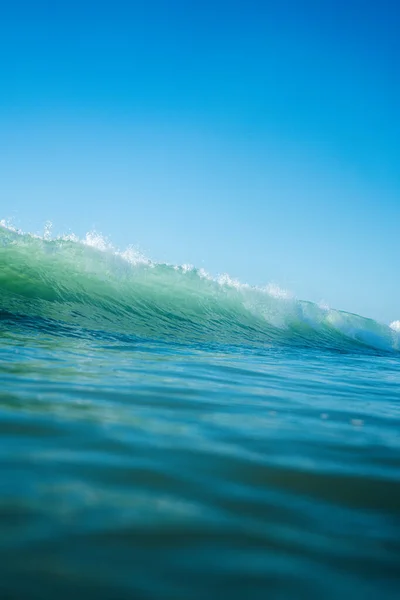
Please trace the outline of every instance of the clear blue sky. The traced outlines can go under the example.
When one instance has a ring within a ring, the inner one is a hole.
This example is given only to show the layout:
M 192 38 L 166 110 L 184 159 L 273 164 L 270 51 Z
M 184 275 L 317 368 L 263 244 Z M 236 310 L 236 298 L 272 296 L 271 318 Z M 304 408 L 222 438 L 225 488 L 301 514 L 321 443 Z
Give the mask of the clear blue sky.
M 400 5 L 396 0 L 375 2 L 350 0 L 202 1 L 181 0 L 48 2 L 15 0 L 2 5 L 0 23 L 0 218 L 11 218 L 24 230 L 43 230 L 44 221 L 52 220 L 56 231 L 73 231 L 79 235 L 94 227 L 120 247 L 137 243 L 153 259 L 202 266 L 214 274 L 225 272 L 257 286 L 274 281 L 303 299 L 324 300 L 331 306 L 389 321 L 400 318 Z

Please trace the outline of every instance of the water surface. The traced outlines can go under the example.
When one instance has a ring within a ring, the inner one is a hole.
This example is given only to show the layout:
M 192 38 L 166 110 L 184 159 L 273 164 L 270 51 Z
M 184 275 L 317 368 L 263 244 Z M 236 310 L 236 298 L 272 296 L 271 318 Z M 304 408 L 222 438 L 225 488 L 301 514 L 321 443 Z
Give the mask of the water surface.
M 153 264 L 132 253 L 121 254 L 73 239 L 48 240 L 0 228 L 0 589 L 3 598 L 167 599 L 250 598 L 398 598 L 400 579 L 400 374 L 399 333 L 371 320 L 292 299 L 274 289 L 261 290 L 240 285 L 226 277 L 215 279 L 193 268 Z

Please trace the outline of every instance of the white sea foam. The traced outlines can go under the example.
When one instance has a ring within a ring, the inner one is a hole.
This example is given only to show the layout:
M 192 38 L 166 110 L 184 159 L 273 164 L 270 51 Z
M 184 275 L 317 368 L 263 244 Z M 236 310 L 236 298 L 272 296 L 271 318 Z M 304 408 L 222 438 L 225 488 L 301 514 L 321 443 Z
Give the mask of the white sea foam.
M 390 328 L 394 330 L 395 331 L 400 332 L 400 320 L 395 320 L 397 321 L 393 321 L 390 325 Z

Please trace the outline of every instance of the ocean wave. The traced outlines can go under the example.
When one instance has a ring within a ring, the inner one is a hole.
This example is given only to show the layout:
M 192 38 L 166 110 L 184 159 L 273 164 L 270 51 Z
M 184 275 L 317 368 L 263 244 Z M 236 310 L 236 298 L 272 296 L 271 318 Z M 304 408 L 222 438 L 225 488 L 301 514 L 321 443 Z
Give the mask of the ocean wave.
M 188 265 L 178 266 L 153 262 L 131 247 L 121 253 L 98 234 L 91 232 L 82 240 L 73 235 L 52 238 L 50 226 L 42 236 L 23 233 L 0 222 L 0 310 L 4 321 L 26 318 L 31 326 L 42 327 L 44 323 L 54 333 L 66 331 L 58 326 L 62 324 L 75 328 L 117 333 L 178 343 L 205 342 L 269 346 L 281 344 L 325 348 L 341 351 L 369 350 L 398 351 L 400 347 L 400 322 L 393 322 L 390 327 L 360 316 L 299 300 L 274 285 L 259 288 L 244 284 L 225 275 L 212 277 L 204 270 Z

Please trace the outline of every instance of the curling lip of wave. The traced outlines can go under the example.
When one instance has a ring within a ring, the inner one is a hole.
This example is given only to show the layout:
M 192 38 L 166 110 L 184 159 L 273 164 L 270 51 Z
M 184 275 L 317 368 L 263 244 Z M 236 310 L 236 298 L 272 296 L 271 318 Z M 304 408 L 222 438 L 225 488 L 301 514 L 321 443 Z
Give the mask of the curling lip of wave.
M 360 316 L 319 306 L 310 302 L 297 300 L 273 284 L 261 289 L 242 284 L 226 275 L 213 278 L 204 271 L 187 265 L 177 266 L 154 263 L 132 248 L 119 253 L 98 234 L 89 233 L 83 241 L 73 235 L 51 239 L 49 227 L 42 237 L 20 232 L 0 221 L 0 309 L 3 314 L 29 318 L 31 323 L 60 322 L 77 327 L 187 343 L 194 342 L 216 342 L 263 346 L 284 344 L 331 349 L 341 351 L 398 351 L 400 347 L 400 322 L 396 321 L 389 327 Z

